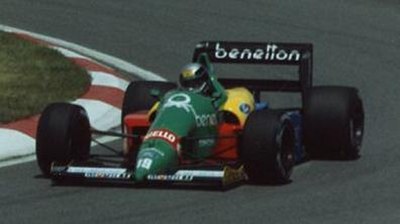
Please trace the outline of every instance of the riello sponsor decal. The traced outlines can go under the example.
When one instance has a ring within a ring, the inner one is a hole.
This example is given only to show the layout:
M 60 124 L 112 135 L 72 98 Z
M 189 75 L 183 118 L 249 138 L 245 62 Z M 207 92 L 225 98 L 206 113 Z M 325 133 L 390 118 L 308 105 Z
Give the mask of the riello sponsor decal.
M 288 51 L 284 49 L 279 48 L 279 46 L 275 44 L 266 44 L 266 46 L 262 48 L 250 49 L 246 48 L 242 49 L 235 48 L 229 49 L 225 49 L 220 43 L 216 43 L 215 48 L 215 58 L 220 59 L 225 59 L 248 60 L 272 61 L 299 61 L 301 57 L 299 50 L 294 50 Z
M 177 136 L 173 133 L 165 129 L 155 129 L 157 130 L 152 130 L 145 135 L 144 140 L 152 139 L 156 138 L 157 139 L 161 139 L 166 141 L 172 145 L 175 149 L 177 149 L 178 143 L 178 136 Z

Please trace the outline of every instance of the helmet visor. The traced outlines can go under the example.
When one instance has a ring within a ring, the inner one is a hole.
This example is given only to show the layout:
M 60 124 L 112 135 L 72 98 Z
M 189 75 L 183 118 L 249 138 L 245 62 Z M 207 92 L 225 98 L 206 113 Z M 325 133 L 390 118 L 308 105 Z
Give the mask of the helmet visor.
M 207 84 L 207 80 L 208 76 L 207 71 L 203 68 L 202 67 L 198 69 L 198 70 L 191 74 L 190 75 L 186 74 L 181 74 L 180 80 L 180 84 L 182 88 L 192 91 L 194 91 L 198 92 L 203 90 Z
M 197 89 L 201 88 L 204 83 L 202 80 L 194 79 L 190 80 L 182 80 L 181 83 L 182 87 L 189 89 Z

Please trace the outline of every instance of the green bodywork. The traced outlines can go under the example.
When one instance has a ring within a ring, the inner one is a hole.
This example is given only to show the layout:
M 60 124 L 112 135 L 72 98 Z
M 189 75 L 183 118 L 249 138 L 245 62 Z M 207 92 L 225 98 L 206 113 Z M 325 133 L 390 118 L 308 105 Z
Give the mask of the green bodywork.
M 201 63 L 205 64 L 209 69 L 212 86 L 214 91 L 212 96 L 205 96 L 201 94 L 178 89 L 170 91 L 164 95 L 160 102 L 155 119 L 152 123 L 143 142 L 140 146 L 136 164 L 135 177 L 136 181 L 143 181 L 150 174 L 160 174 L 164 172 L 177 167 L 181 159 L 203 159 L 211 155 L 216 139 L 214 138 L 204 138 L 205 136 L 217 136 L 218 114 L 219 108 L 224 104 L 227 98 L 224 88 L 218 82 L 214 75 L 214 71 L 206 58 L 200 57 Z M 183 141 L 183 139 L 194 138 L 198 140 L 187 141 Z

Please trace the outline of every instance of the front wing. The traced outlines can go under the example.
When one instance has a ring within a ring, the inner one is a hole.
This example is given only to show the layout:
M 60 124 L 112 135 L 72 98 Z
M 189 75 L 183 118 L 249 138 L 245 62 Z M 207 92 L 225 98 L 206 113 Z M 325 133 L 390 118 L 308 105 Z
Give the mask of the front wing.
M 154 174 L 148 175 L 145 182 L 141 183 L 135 182 L 135 176 L 134 171 L 126 168 L 112 167 L 96 167 L 53 164 L 51 171 L 51 178 L 58 183 L 67 183 L 70 181 L 108 183 L 112 183 L 150 185 L 167 186 L 171 185 L 180 186 L 178 185 L 195 186 L 206 186 L 220 188 L 228 188 L 231 186 L 238 184 L 247 180 L 247 175 L 245 174 L 243 166 L 236 167 L 228 165 L 202 166 L 179 168 L 178 169 L 160 174 Z

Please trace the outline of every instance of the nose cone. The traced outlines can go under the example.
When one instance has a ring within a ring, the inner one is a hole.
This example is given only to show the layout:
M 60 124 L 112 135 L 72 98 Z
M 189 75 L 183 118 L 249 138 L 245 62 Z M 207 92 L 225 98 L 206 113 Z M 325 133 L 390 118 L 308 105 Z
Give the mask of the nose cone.
M 135 170 L 135 181 L 138 182 L 143 182 L 145 181 L 147 176 L 152 173 L 150 170 L 140 166 L 137 166 Z
M 142 144 L 137 159 L 135 171 L 135 182 L 141 182 L 146 181 L 148 175 L 155 174 L 161 174 L 169 169 L 173 168 L 177 166 L 179 162 L 179 157 L 177 153 L 170 144 L 160 139 L 153 139 L 147 140 Z

